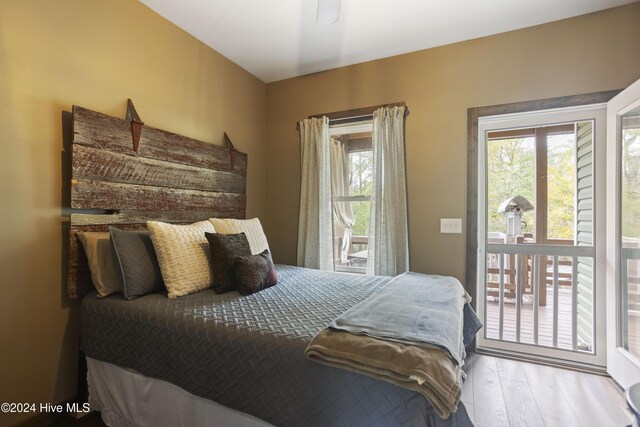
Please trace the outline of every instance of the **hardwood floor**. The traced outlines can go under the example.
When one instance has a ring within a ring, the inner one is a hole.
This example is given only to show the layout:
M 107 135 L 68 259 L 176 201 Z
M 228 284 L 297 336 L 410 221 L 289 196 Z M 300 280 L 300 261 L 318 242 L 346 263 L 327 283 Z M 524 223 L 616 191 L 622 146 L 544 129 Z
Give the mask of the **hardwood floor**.
M 626 426 L 631 424 L 631 416 L 627 409 L 623 393 L 610 378 L 601 376 L 472 353 L 467 358 L 465 369 L 467 379 L 463 388 L 462 399 L 472 420 L 477 427 L 493 426 L 544 426 L 549 427 L 592 426 L 596 427 L 609 426 Z

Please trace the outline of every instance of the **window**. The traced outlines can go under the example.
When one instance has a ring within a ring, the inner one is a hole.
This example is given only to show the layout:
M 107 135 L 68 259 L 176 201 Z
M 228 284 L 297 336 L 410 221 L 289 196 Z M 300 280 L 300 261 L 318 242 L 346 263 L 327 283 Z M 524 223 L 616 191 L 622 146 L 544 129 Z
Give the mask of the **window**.
M 394 276 L 409 270 L 409 259 L 404 137 L 405 120 L 409 110 L 402 104 L 379 106 L 309 117 L 299 123 L 301 142 L 301 191 L 298 236 L 298 265 L 313 268 Z
M 334 271 L 365 273 L 368 260 L 368 243 L 372 188 L 373 188 L 373 162 L 371 122 L 352 125 L 331 127 L 330 132 L 332 139 L 332 144 L 338 145 L 332 152 L 332 202 L 334 243 Z M 349 230 L 345 230 L 345 216 L 352 221 Z M 334 157 L 344 155 L 345 165 L 341 168 L 341 162 Z M 340 183 L 344 183 L 341 189 Z

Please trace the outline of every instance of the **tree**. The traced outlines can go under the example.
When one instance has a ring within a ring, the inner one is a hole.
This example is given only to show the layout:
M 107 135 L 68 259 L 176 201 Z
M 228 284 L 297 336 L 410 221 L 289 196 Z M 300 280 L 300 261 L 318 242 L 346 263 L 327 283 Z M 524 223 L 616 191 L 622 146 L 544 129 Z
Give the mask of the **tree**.
M 487 153 L 488 190 L 487 195 L 487 219 L 489 232 L 507 232 L 505 215 L 497 210 L 503 201 L 514 196 L 519 195 L 527 199 L 533 204 L 535 199 L 535 148 L 533 138 L 515 138 L 511 139 L 492 140 L 488 142 Z M 530 212 L 525 212 L 523 216 L 523 232 L 532 232 L 534 225 L 534 215 Z
M 629 238 L 640 238 L 640 128 L 624 128 L 622 134 L 622 138 L 621 143 L 622 147 L 621 178 L 621 214 L 622 236 Z
M 487 158 L 488 184 L 487 207 L 488 231 L 506 233 L 507 229 L 505 215 L 497 210 L 503 201 L 517 195 L 524 197 L 534 205 L 534 210 L 523 213 L 523 232 L 533 232 L 535 228 L 535 196 L 536 186 L 535 167 L 536 163 L 535 142 L 533 137 L 492 140 L 488 141 Z M 560 134 L 551 136 L 547 139 L 547 210 L 547 236 L 551 238 L 572 239 L 574 234 L 575 214 L 575 134 Z

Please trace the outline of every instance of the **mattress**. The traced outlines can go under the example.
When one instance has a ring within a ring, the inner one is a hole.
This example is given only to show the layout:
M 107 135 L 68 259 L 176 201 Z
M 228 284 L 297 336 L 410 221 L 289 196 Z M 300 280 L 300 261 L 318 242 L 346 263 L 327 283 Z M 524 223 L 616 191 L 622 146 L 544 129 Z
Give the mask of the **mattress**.
M 278 426 L 384 426 L 471 425 L 463 406 L 448 420 L 439 419 L 422 395 L 379 380 L 312 362 L 305 358 L 304 351 L 314 335 L 342 313 L 388 283 L 391 278 L 326 272 L 296 267 L 278 265 L 279 285 L 245 297 L 236 292 L 217 295 L 210 289 L 175 299 L 168 299 L 165 294 L 151 294 L 129 302 L 116 295 L 101 300 L 91 293 L 82 301 L 80 328 L 81 348 L 88 357 L 134 370 L 143 375 L 172 383 L 193 394 L 256 417 Z

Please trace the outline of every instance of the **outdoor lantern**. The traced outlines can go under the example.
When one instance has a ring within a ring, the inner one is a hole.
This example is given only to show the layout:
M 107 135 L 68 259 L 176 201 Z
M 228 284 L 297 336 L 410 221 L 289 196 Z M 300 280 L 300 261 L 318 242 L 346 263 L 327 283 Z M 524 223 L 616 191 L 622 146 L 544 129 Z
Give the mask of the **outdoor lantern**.
M 528 200 L 521 196 L 517 195 L 503 201 L 497 211 L 504 214 L 507 220 L 507 234 L 514 237 L 520 234 L 522 226 L 522 213 L 535 209 L 533 206 Z

